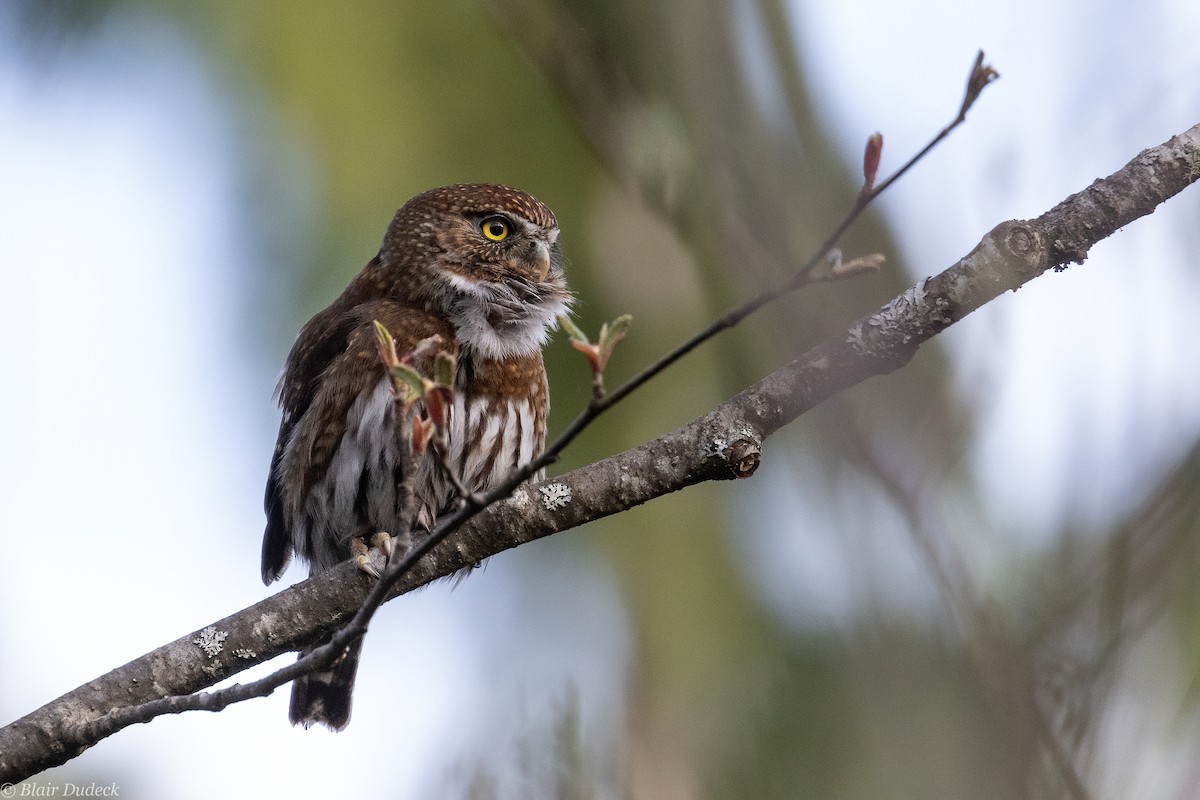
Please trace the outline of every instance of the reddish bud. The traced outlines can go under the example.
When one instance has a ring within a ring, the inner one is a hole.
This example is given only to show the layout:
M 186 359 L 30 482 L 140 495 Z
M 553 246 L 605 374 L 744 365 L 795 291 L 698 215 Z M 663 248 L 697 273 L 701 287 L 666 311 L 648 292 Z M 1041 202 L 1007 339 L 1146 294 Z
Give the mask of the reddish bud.
M 450 387 L 443 385 L 433 385 L 428 388 L 425 399 L 428 410 L 429 419 L 433 424 L 445 428 L 448 421 L 449 409 L 453 402 L 453 391 Z
M 414 453 L 420 454 L 425 452 L 431 439 L 436 429 L 436 425 L 430 420 L 414 414 L 412 418 L 412 448 Z
M 874 186 L 880 164 L 883 145 L 882 133 L 876 132 L 869 137 L 867 141 L 863 160 L 864 192 L 871 191 Z
M 600 349 L 597 345 L 587 343 L 576 339 L 572 339 L 571 343 L 573 347 L 587 356 L 593 373 L 597 373 L 602 371 L 603 367 Z
M 1000 77 L 998 72 L 989 65 L 984 63 L 984 53 L 981 49 L 978 53 L 968 80 L 966 90 L 957 121 L 963 120 L 967 112 L 978 98 L 983 89 L 993 81 Z

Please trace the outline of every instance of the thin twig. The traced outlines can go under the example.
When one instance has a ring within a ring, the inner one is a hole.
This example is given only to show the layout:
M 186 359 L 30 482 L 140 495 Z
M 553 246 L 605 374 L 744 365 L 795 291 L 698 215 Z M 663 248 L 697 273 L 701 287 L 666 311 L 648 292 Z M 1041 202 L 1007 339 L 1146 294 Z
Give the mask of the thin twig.
M 964 121 L 966 112 L 978 97 L 979 93 L 998 73 L 983 63 L 983 51 L 978 52 L 957 117 L 930 140 L 924 147 L 888 178 L 858 196 L 855 203 L 798 272 L 776 287 L 768 289 L 718 318 L 605 397 L 597 414 L 613 406 L 678 360 L 719 333 L 735 326 L 764 306 L 804 286 L 826 279 L 818 276 L 818 270 L 834 250 L 839 240 L 873 200 L 885 191 Z M 981 75 L 992 75 L 984 80 Z

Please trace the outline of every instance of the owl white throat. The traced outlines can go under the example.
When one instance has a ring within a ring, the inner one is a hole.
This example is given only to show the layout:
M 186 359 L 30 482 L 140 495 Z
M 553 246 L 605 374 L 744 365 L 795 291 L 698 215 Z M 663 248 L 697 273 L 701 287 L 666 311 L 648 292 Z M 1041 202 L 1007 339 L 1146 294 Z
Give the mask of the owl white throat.
M 540 350 L 557 324 L 558 316 L 569 312 L 571 296 L 559 282 L 531 283 L 519 280 L 505 281 L 474 281 L 451 272 L 442 272 L 443 276 L 454 289 L 448 312 L 460 343 L 484 358 L 497 360 L 530 355 Z

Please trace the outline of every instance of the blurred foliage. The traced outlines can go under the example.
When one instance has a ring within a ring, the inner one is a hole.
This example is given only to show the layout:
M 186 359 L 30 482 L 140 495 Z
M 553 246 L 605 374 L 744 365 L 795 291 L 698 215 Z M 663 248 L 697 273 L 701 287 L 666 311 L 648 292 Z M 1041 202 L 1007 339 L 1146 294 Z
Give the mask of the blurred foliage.
M 667 3 L 561 0 L 295 2 L 282 0 L 23 0 L 30 31 L 85 31 L 116 8 L 169 17 L 200 41 L 245 113 L 247 169 L 262 186 L 246 189 L 247 226 L 289 241 L 272 249 L 257 303 L 268 305 L 298 286 L 270 346 L 280 354 L 304 318 L 329 300 L 373 253 L 394 208 L 425 187 L 463 181 L 495 181 L 525 187 L 557 210 L 585 331 L 621 313 L 633 313 L 635 327 L 608 372 L 611 386 L 720 312 L 804 260 L 853 200 L 857 177 L 830 141 L 802 69 L 787 6 L 779 0 Z M 768 444 L 763 470 L 804 458 L 823 484 L 806 490 L 849 537 L 856 519 L 880 527 L 901 519 L 946 604 L 943 615 L 883 607 L 834 631 L 808 629 L 769 612 L 740 552 L 750 537 L 741 486 L 702 486 L 591 526 L 554 570 L 586 569 L 601 556 L 617 569 L 636 642 L 623 740 L 625 788 L 631 797 L 1003 797 L 1079 795 L 1071 773 L 1087 774 L 1106 699 L 1137 659 L 1139 637 L 1165 619 L 1194 703 L 1198 685 L 1196 458 L 1164 477 L 1160 492 L 1106 530 L 1063 531 L 1060 550 L 1049 557 L 1012 552 L 980 512 L 963 458 L 973 434 L 971 410 L 956 396 L 937 348 L 928 348 L 905 370 L 856 388 Z M 564 468 L 617 452 L 680 425 L 898 292 L 909 280 L 881 220 L 869 216 L 841 243 L 849 255 L 885 251 L 890 265 L 880 277 L 818 288 L 784 301 L 685 361 L 599 423 L 565 459 Z M 556 430 L 587 400 L 588 369 L 560 338 L 549 350 Z M 548 752 L 578 775 L 579 746 L 569 711 Z M 471 797 L 498 795 L 484 767 L 469 769 Z M 279 225 L 280 208 L 300 202 L 302 226 Z M 896 122 L 937 130 L 957 109 L 949 96 L 946 119 Z M 553 788 L 546 796 L 592 797 L 587 787 Z M 312 191 L 304 202 L 288 196 L 298 184 Z M 522 556 L 545 559 L 548 549 L 532 546 Z M 868 588 L 888 575 L 862 576 Z

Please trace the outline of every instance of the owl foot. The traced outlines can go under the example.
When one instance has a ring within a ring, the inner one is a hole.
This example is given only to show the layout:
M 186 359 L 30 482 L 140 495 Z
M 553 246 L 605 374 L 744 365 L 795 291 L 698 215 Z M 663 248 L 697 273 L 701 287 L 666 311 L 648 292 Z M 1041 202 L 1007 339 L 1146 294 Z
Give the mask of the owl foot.
M 389 533 L 380 531 L 372 536 L 370 548 L 362 537 L 355 537 L 351 540 L 350 547 L 351 554 L 357 567 L 362 571 L 374 578 L 378 579 L 388 564 L 395 550 L 394 541 Z

